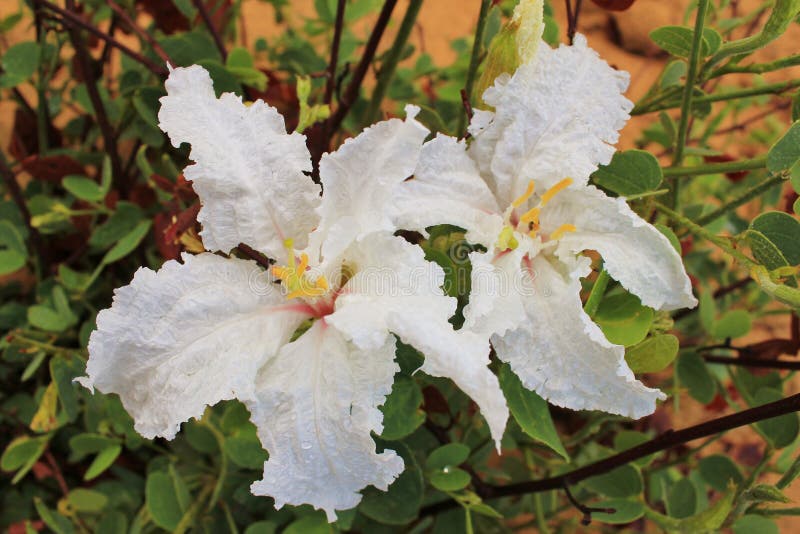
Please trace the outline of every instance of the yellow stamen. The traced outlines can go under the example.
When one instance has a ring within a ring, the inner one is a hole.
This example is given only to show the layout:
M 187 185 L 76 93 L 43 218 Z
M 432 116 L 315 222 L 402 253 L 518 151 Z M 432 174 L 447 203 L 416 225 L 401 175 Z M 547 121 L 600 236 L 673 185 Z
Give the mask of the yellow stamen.
M 528 234 L 531 238 L 536 238 L 537 236 L 538 228 L 534 228 L 530 230 Z
M 534 225 L 538 224 L 539 220 L 539 216 L 541 211 L 540 207 L 534 207 L 522 215 L 520 219 L 520 223 L 524 224 L 533 223 Z
M 550 240 L 557 240 L 561 238 L 565 233 L 572 232 L 576 232 L 576 227 L 571 224 L 563 224 L 555 230 L 550 236 Z
M 512 202 L 512 205 L 515 209 L 519 207 L 529 199 L 533 194 L 535 189 L 535 185 L 533 180 L 531 180 L 528 185 L 526 192 L 522 195 Z
M 546 191 L 542 196 L 540 206 L 544 206 L 557 194 L 561 191 L 566 188 L 574 182 L 571 178 L 564 178 Z
M 301 254 L 299 264 L 297 263 L 293 247 L 293 243 L 291 239 L 287 239 L 284 243 L 288 252 L 287 266 L 273 266 L 271 272 L 276 278 L 280 279 L 288 291 L 286 298 L 291 299 L 301 297 L 315 297 L 323 295 L 329 288 L 327 280 L 322 276 L 311 282 L 306 275 L 306 270 L 308 269 L 309 259 L 306 253 Z

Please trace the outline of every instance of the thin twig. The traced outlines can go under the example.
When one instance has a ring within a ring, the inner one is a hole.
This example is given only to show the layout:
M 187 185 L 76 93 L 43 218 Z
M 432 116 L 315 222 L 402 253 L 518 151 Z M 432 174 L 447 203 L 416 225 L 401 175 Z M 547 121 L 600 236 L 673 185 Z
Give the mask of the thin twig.
M 562 489 L 567 485 L 572 485 L 589 478 L 606 473 L 616 468 L 631 462 L 694 440 L 710 436 L 800 410 L 800 393 L 786 398 L 715 419 L 680 430 L 669 430 L 649 441 L 604 459 L 557 476 L 501 486 L 488 485 L 488 490 L 480 497 L 487 499 L 522 495 Z M 449 500 L 426 506 L 420 512 L 421 516 L 433 515 L 459 506 L 456 501 Z
M 757 368 L 786 370 L 800 370 L 800 361 L 793 361 L 771 360 L 748 358 L 733 357 L 714 355 L 703 355 L 703 358 L 707 363 L 713 363 Z M 738 350 L 733 347 L 729 347 L 728 350 Z
M 574 41 L 574 37 L 577 32 L 577 27 L 582 4 L 582 0 L 576 0 L 574 9 L 573 11 L 571 0 L 565 0 L 567 15 L 568 28 L 567 29 L 567 35 L 569 44 L 572 45 Z
M 462 95 L 462 102 L 464 98 L 471 104 L 472 100 L 472 94 L 478 69 L 481 59 L 483 36 L 490 7 L 492 3 L 491 0 L 482 0 L 478 19 L 476 27 L 475 34 L 464 90 L 466 96 Z M 456 129 L 457 135 L 461 135 L 461 133 L 464 129 L 467 116 L 459 113 L 458 124 Z
M 173 65 L 175 64 L 163 48 L 153 37 L 149 32 L 145 31 L 130 17 L 126 11 L 113 0 L 107 0 L 107 3 L 112 10 L 123 20 L 130 30 L 137 34 L 142 40 L 148 43 L 156 54 L 165 62 Z
M 208 30 L 211 34 L 216 46 L 222 57 L 223 61 L 227 59 L 227 52 L 225 44 L 219 31 L 215 26 L 211 17 L 203 0 L 193 0 L 194 5 L 201 17 Z
M 71 12 L 60 7 L 46 0 L 36 0 L 36 3 L 40 6 L 59 15 L 57 20 L 66 26 L 73 28 L 80 28 L 89 32 L 118 49 L 147 68 L 154 74 L 158 76 L 168 76 L 168 70 L 163 66 L 157 64 L 148 58 L 133 50 L 97 28 L 85 22 L 79 17 Z
M 241 253 L 257 262 L 261 266 L 266 269 L 270 269 L 272 265 L 270 261 L 266 256 L 247 245 L 243 243 L 241 243 L 236 247 Z
M 127 198 L 128 185 L 123 175 L 122 166 L 117 144 L 117 138 L 110 122 L 101 98 L 93 72 L 90 55 L 79 29 L 74 27 L 69 29 L 69 33 L 75 52 L 76 56 L 95 115 L 96 120 L 103 139 L 105 152 L 110 156 L 114 184 L 123 198 Z M 66 7 L 74 12 L 76 8 L 75 0 L 66 0 Z
M 338 107 L 326 122 L 327 144 L 330 138 L 339 128 L 355 102 L 364 79 L 375 56 L 378 46 L 387 26 L 398 0 L 386 0 L 370 35 L 361 59 L 353 73 L 351 80 L 341 96 Z
M 336 85 L 336 76 L 341 37 L 344 24 L 344 17 L 346 4 L 346 0 L 338 0 L 337 5 L 337 9 L 334 27 L 334 31 L 329 62 L 328 64 L 326 85 L 324 103 L 329 104 L 331 103 Z

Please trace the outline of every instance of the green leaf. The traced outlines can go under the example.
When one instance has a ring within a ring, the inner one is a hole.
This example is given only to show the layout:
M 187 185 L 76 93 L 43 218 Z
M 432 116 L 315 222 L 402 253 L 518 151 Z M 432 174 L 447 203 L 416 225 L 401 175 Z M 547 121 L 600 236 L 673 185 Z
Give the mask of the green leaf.
M 600 327 L 608 340 L 613 343 L 625 346 L 635 345 L 645 339 L 655 315 L 653 309 L 642 305 L 638 297 L 629 293 L 621 293 L 605 297 L 601 303 L 594 318 L 596 322 Z
M 77 395 L 77 386 L 73 383 L 73 379 L 83 374 L 83 366 L 74 359 L 69 360 L 59 354 L 50 360 L 50 371 L 52 379 L 56 386 L 58 397 L 69 421 L 73 421 L 79 416 L 79 409 Z
M 261 444 L 257 436 L 255 427 L 251 425 L 242 428 L 234 434 L 226 439 L 224 443 L 224 448 L 225 452 L 234 463 L 241 467 L 253 469 L 261 468 L 268 457 Z
M 743 493 L 743 498 L 753 502 L 788 503 L 793 502 L 781 490 L 774 486 L 766 484 L 757 484 Z
M 770 271 L 783 267 L 788 267 L 789 263 L 775 244 L 760 232 L 750 229 L 745 232 L 744 237 L 756 260 L 763 265 Z
M 773 173 L 779 173 L 793 167 L 800 159 L 800 121 L 795 121 L 789 129 L 770 149 L 767 156 L 767 169 Z
M 219 444 L 212 430 L 203 424 L 196 421 L 191 421 L 183 425 L 182 431 L 188 442 L 196 451 L 207 454 L 213 454 L 219 452 Z
M 152 224 L 150 220 L 146 220 L 138 223 L 136 227 L 118 241 L 105 255 L 101 263 L 108 264 L 115 262 L 127 255 L 137 248 L 148 232 Z
M 15 44 L 8 48 L 0 58 L 0 62 L 3 72 L 0 76 L 0 87 L 7 88 L 13 87 L 30 79 L 37 70 L 39 65 L 40 57 L 40 47 L 34 40 Z
M 731 481 L 737 485 L 743 481 L 743 477 L 735 463 L 729 457 L 722 455 L 713 455 L 701 459 L 699 465 L 700 474 L 706 482 L 714 489 L 721 492 L 726 491 Z
M 420 409 L 423 399 L 419 386 L 413 378 L 403 375 L 398 375 L 395 380 L 390 395 L 386 397 L 382 410 L 384 416 L 382 437 L 387 440 L 399 440 L 414 432 L 425 421 L 425 413 Z
M 745 515 L 737 519 L 732 526 L 732 530 L 733 534 L 779 534 L 779 528 L 775 522 L 763 516 L 754 514 Z
M 91 433 L 83 433 L 73 436 L 69 441 L 69 446 L 72 452 L 70 457 L 70 461 L 77 462 L 81 460 L 88 455 L 96 453 L 110 446 L 119 443 L 116 439 L 99 434 Z
M 772 242 L 781 252 L 783 256 L 792 266 L 800 264 L 800 221 L 788 214 L 776 211 L 771 211 L 760 215 L 752 221 L 750 228 L 759 232 Z M 800 134 L 797 141 L 800 142 Z
M 690 517 L 696 513 L 697 505 L 697 491 L 692 481 L 688 478 L 682 478 L 671 487 L 666 503 L 667 512 L 669 516 L 679 519 Z
M 657 159 L 651 153 L 641 150 L 629 150 L 615 153 L 611 161 L 608 165 L 600 167 L 593 175 L 594 182 L 603 188 L 624 196 L 641 194 L 656 189 L 663 179 L 663 173 Z
M 11 273 L 23 267 L 27 261 L 27 250 L 22 235 L 10 221 L 3 219 L 0 223 L 0 275 Z
M 47 306 L 41 305 L 35 305 L 28 308 L 27 318 L 31 325 L 43 330 L 55 332 L 62 332 L 70 327 L 74 322 L 75 317 L 71 315 L 63 314 Z
M 722 35 L 713 28 L 707 27 L 703 29 L 703 35 L 704 43 L 708 48 L 703 50 L 706 56 L 711 55 L 717 52 L 722 44 L 723 40 Z
M 181 505 L 181 500 L 178 495 L 179 489 L 171 473 L 162 471 L 155 471 L 148 475 L 145 488 L 146 505 L 154 523 L 160 527 L 170 531 L 174 530 L 180 521 L 186 508 Z
M 429 479 L 433 487 L 441 491 L 448 492 L 458 491 L 465 488 L 470 482 L 470 475 L 462 469 L 455 467 L 450 467 L 429 473 Z
M 241 86 L 234 74 L 229 71 L 224 65 L 217 60 L 207 59 L 198 61 L 197 64 L 205 68 L 209 73 L 213 82 L 215 93 L 218 97 L 223 93 L 231 92 L 237 94 L 242 94 Z
M 592 504 L 592 507 L 601 508 L 614 509 L 615 513 L 596 512 L 592 513 L 592 520 L 604 523 L 613 524 L 627 524 L 637 520 L 644 515 L 644 507 L 643 503 L 637 501 L 625 499 L 607 499 Z
M 738 338 L 745 335 L 750 331 L 752 324 L 750 314 L 745 310 L 730 310 L 723 314 L 714 324 L 711 332 L 714 337 L 718 339 Z
M 640 494 L 643 490 L 643 484 L 641 475 L 638 469 L 630 464 L 626 464 L 606 473 L 586 479 L 583 483 L 590 490 L 603 495 L 614 498 L 622 498 L 635 496 Z
M 88 243 L 93 247 L 104 248 L 109 247 L 134 229 L 142 220 L 144 216 L 141 209 L 136 205 L 129 202 L 122 201 L 117 204 L 115 212 L 101 225 L 94 231 Z
M 613 445 L 615 450 L 621 452 L 637 446 L 650 440 L 650 437 L 644 433 L 631 430 L 620 430 L 614 437 Z M 655 458 L 655 454 L 652 454 L 634 461 L 631 463 L 639 467 L 645 467 L 651 463 Z
M 54 511 L 50 510 L 41 500 L 38 496 L 34 498 L 34 504 L 39 516 L 46 525 L 56 534 L 73 534 L 75 530 L 72 524 L 68 519 Z
M 679 342 L 678 338 L 670 334 L 659 334 L 648 339 L 626 350 L 625 357 L 626 361 L 631 369 L 635 373 L 652 373 L 661 371 L 671 364 L 677 356 L 679 348 Z
M 0 458 L 0 468 L 5 471 L 18 471 L 11 483 L 15 483 L 23 477 L 33 466 L 38 459 L 44 452 L 48 441 L 46 436 L 42 436 L 34 438 L 30 438 L 26 436 L 21 436 L 11 441 L 8 445 Z
M 526 389 L 518 377 L 514 374 L 509 365 L 505 364 L 501 368 L 499 374 L 499 381 L 510 410 L 513 416 L 524 432 L 532 438 L 546 445 L 561 456 L 568 462 L 570 458 L 559 437 L 552 419 L 547 402 L 532 390 Z
M 133 94 L 132 103 L 140 118 L 152 127 L 157 128 L 159 123 L 158 118 L 158 112 L 160 105 L 159 99 L 164 96 L 164 92 L 161 88 L 147 87 L 142 87 Z
M 422 502 L 425 488 L 422 473 L 411 450 L 405 445 L 401 443 L 386 444 L 387 448 L 394 449 L 404 460 L 405 468 L 398 478 L 391 484 L 386 492 L 369 487 L 362 491 L 364 496 L 358 510 L 366 516 L 381 523 L 389 525 L 405 525 L 417 518 Z
M 192 31 L 190 32 L 180 33 L 160 39 L 159 42 L 166 52 L 175 63 L 175 66 L 189 66 L 193 64 L 199 64 L 202 60 L 206 60 L 210 59 L 219 61 L 221 59 L 219 51 L 211 38 L 207 33 L 200 31 Z
M 265 521 L 258 521 L 249 525 L 245 530 L 243 534 L 274 534 L 279 526 L 275 522 L 269 521 L 263 520 Z
M 294 521 L 288 525 L 282 534 L 332 534 L 333 530 L 331 526 L 328 522 L 324 514 L 320 512 L 316 512 L 302 517 Z
M 122 446 L 118 444 L 114 445 L 111 445 L 101 450 L 89 466 L 84 475 L 84 480 L 87 481 L 92 480 L 107 470 L 116 461 L 122 450 Z
M 691 352 L 683 355 L 677 360 L 676 369 L 676 373 L 679 380 L 682 385 L 686 386 L 691 396 L 700 402 L 704 404 L 711 402 L 716 394 L 716 385 L 703 360 L 698 354 Z
M 108 503 L 108 497 L 104 494 L 97 491 L 81 488 L 75 488 L 68 493 L 67 497 L 67 501 L 72 508 L 78 512 L 96 514 L 101 513 Z
M 791 120 L 796 121 L 800 120 L 800 89 L 794 93 L 792 98 L 791 115 Z
M 100 201 L 104 198 L 105 194 L 100 186 L 94 181 L 85 177 L 77 175 L 69 175 L 63 179 L 62 184 L 65 189 L 76 197 L 80 199 L 92 202 L 96 202 Z
M 779 449 L 787 446 L 794 442 L 797 437 L 800 430 L 800 422 L 796 413 L 789 413 L 773 418 L 757 422 L 756 427 L 772 445 L 774 447 Z M 763 387 L 757 390 L 753 399 L 753 405 L 758 406 L 783 399 L 781 392 L 775 389 Z
M 439 470 L 460 465 L 468 459 L 471 450 L 465 445 L 458 443 L 450 443 L 441 446 L 431 452 L 426 461 L 426 468 L 429 470 Z
M 663 26 L 650 32 L 649 36 L 659 47 L 675 56 L 685 58 L 689 58 L 691 54 L 694 31 L 690 28 L 682 26 Z M 701 57 L 708 56 L 709 45 L 704 34 L 701 49 Z

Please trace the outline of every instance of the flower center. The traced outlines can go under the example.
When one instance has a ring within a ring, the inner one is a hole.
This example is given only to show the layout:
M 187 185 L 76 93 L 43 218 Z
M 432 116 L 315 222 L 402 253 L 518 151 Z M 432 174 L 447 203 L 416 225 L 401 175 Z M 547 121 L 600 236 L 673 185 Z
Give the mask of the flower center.
M 526 233 L 532 238 L 537 237 L 540 228 L 539 219 L 542 208 L 548 204 L 557 194 L 565 189 L 574 181 L 570 178 L 565 178 L 543 192 L 537 205 L 528 210 L 516 219 L 515 210 L 524 204 L 535 194 L 535 183 L 531 179 L 525 192 L 511 203 L 504 213 L 505 225 L 498 238 L 496 247 L 501 250 L 513 250 L 520 244 L 514 235 L 515 231 Z M 565 233 L 576 231 L 575 225 L 569 224 L 563 224 L 549 235 L 549 240 L 559 240 Z
M 308 266 L 308 257 L 306 253 L 301 254 L 299 263 L 297 263 L 292 240 L 288 238 L 284 243 L 288 253 L 288 266 L 274 266 L 272 269 L 272 275 L 279 279 L 287 290 L 286 298 L 291 299 L 301 297 L 313 298 L 324 295 L 329 288 L 328 282 L 324 276 L 320 276 L 314 280 L 310 280 L 306 273 Z

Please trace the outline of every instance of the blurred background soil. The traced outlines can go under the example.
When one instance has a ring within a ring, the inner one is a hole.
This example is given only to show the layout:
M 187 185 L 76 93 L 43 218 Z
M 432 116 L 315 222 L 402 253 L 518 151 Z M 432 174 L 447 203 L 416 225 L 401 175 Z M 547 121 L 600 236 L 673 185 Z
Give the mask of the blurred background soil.
M 658 77 L 667 59 L 666 55 L 651 42 L 648 35 L 651 30 L 667 24 L 688 25 L 684 17 L 691 0 L 637 0 L 628 11 L 617 13 L 606 12 L 588 1 L 584 1 L 578 28 L 587 37 L 591 46 L 612 65 L 630 72 L 631 80 L 628 97 L 634 101 L 641 97 Z M 411 41 L 417 49 L 429 52 L 437 65 L 447 65 L 456 58 L 450 44 L 453 39 L 470 35 L 474 31 L 479 5 L 479 0 L 429 0 L 424 3 Z M 269 42 L 283 31 L 283 27 L 275 24 L 273 7 L 257 0 L 244 0 L 244 30 L 240 37 L 251 50 L 256 39 L 263 36 Z M 730 432 L 703 453 L 727 453 L 745 465 L 756 465 L 764 448 L 762 439 L 749 428 L 741 428 Z M 684 394 L 680 402 L 680 411 L 676 413 L 668 402 L 651 418 L 651 427 L 660 431 L 671 427 L 683 428 L 723 414 L 724 412 L 712 412 Z M 735 158 L 753 157 L 763 150 L 762 146 L 748 140 L 747 131 L 734 131 L 728 135 L 713 138 L 714 146 Z M 757 61 L 768 61 L 799 52 L 800 44 L 800 25 L 794 24 L 781 38 L 756 54 L 753 59 Z M 748 337 L 737 341 L 741 345 L 778 337 L 789 337 L 789 317 L 784 315 L 757 321 Z M 623 130 L 619 146 L 623 149 L 632 148 L 642 129 L 657 119 L 652 114 L 633 118 Z M 0 146 L 7 147 L 13 123 L 14 102 L 10 100 L 0 101 Z M 302 25 L 303 19 L 314 15 L 313 0 L 293 0 L 286 12 L 293 25 Z M 800 77 L 800 66 L 764 75 L 769 83 Z M 31 24 L 21 24 L 6 37 L 10 44 L 32 36 Z M 566 18 L 564 4 L 561 0 L 552 1 L 565 42 Z M 778 521 L 782 531 L 789 532 L 800 527 L 800 519 L 784 518 Z M 741 15 L 761 4 L 760 0 L 739 0 L 738 7 Z M 16 2 L 1 0 L 0 18 L 17 10 Z M 729 76 L 725 77 L 725 83 L 747 85 L 752 75 Z M 383 41 L 384 47 L 391 43 L 400 17 L 396 16 Z M 369 30 L 372 21 L 367 17 L 352 29 L 362 36 Z M 800 503 L 800 484 L 796 483 L 786 491 L 795 503 Z M 787 387 L 787 394 L 800 393 L 800 380 L 793 380 Z M 774 111 L 788 125 L 789 119 L 788 105 Z M 404 13 L 408 0 L 399 0 L 395 13 Z M 120 36 L 124 43 L 136 46 L 135 37 Z M 34 91 L 30 88 L 24 94 L 33 103 L 36 99 Z M 760 26 L 754 24 L 749 33 L 757 32 Z M 746 32 L 737 32 L 734 37 L 743 37 Z M 730 129 L 732 123 L 720 127 Z M 764 113 L 762 108 L 752 113 Z

